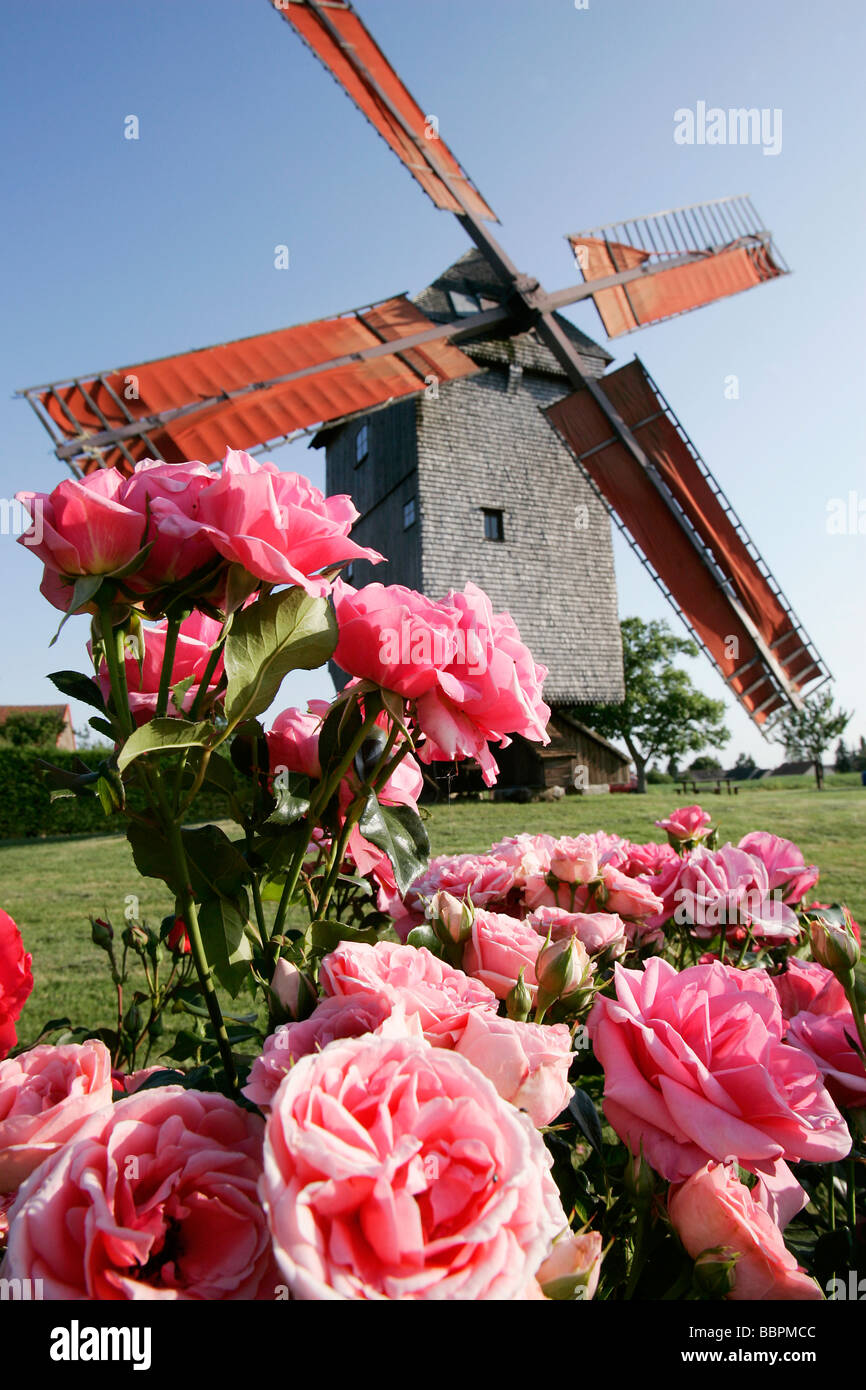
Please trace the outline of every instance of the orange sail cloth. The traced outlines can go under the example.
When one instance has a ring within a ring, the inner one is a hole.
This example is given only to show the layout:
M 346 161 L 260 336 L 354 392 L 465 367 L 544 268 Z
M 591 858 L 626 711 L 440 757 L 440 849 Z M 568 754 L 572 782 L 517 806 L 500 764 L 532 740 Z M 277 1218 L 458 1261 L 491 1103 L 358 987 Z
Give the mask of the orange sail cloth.
M 485 220 L 499 220 L 438 134 L 435 118 L 428 117 L 417 104 L 352 7 L 337 0 L 312 5 L 305 0 L 272 0 L 275 9 L 291 24 L 417 180 L 438 208 L 457 213 L 468 211 Z
M 670 499 L 656 487 L 650 475 L 615 434 L 609 421 L 588 390 L 579 390 L 545 411 L 618 517 L 739 700 L 758 724 L 786 702 L 785 689 L 796 692 L 825 672 L 783 596 L 759 560 L 751 542 L 637 358 L 633 362 L 601 379 L 598 383 L 649 459 Z
M 785 273 L 775 262 L 768 247 L 756 238 L 749 238 L 716 251 L 697 252 L 700 258 L 668 269 L 658 269 L 623 285 L 598 291 L 592 296 L 608 337 L 613 338 L 653 323 L 659 322 L 753 287 Z M 587 283 L 652 262 L 652 253 L 626 244 L 589 237 L 571 236 L 569 240 Z
M 297 430 L 352 414 L 421 390 L 432 377 L 444 382 L 478 371 L 471 359 L 442 338 L 401 352 L 398 341 L 434 325 L 406 299 L 399 296 L 359 312 L 284 329 L 109 372 L 95 378 L 42 390 L 37 397 L 53 422 L 69 439 L 81 437 L 83 454 L 90 435 L 127 427 L 129 423 L 177 409 L 190 409 L 175 419 L 147 426 L 123 441 L 135 461 L 153 456 L 153 443 L 170 463 L 195 458 L 209 463 L 223 458 L 226 447 L 246 449 L 280 439 Z M 395 344 L 394 353 L 328 367 L 329 362 L 377 345 L 384 339 Z M 103 463 L 129 471 L 132 466 L 118 444 L 110 444 L 102 455 Z M 291 381 L 255 387 L 299 370 L 305 373 Z M 82 458 L 77 465 L 87 472 L 100 465 L 98 458 Z

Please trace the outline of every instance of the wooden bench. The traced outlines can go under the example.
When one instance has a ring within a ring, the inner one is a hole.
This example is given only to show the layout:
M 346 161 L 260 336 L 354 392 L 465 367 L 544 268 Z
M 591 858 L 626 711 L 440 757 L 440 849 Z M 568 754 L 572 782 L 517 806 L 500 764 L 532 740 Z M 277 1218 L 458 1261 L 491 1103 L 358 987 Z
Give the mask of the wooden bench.
M 733 779 L 726 777 L 717 777 L 709 776 L 704 778 L 684 777 L 677 778 L 677 787 L 683 796 L 689 795 L 689 791 L 695 795 L 699 795 L 701 790 L 712 786 L 715 794 L 720 795 L 724 785 L 728 794 L 738 795 L 738 788 Z

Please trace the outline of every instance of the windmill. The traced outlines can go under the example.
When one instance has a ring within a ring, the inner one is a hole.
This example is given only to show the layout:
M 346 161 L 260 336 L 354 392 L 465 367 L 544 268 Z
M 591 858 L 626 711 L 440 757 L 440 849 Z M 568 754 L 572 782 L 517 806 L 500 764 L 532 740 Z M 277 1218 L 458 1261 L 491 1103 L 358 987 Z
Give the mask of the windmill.
M 357 534 L 387 554 L 416 521 L 425 501 L 393 476 L 395 451 L 383 455 L 370 499 L 358 469 L 370 456 L 371 428 L 400 447 L 403 426 L 411 433 L 416 481 L 456 495 L 472 472 L 471 450 L 447 477 L 430 464 L 421 479 L 421 445 L 466 405 L 494 371 L 502 399 L 519 398 L 524 366 L 535 387 L 521 403 L 520 429 L 543 435 L 553 471 L 536 480 L 536 492 L 556 486 L 595 524 L 601 516 L 607 533 L 583 548 L 601 612 L 599 633 L 580 644 L 573 619 L 586 607 L 569 588 L 572 556 L 528 547 L 548 597 L 559 594 L 559 611 L 521 608 L 531 576 L 510 571 L 508 548 L 496 550 L 491 572 L 533 652 L 553 667 L 546 691 L 552 702 L 622 698 L 621 670 L 614 672 L 618 638 L 607 510 L 743 708 L 759 726 L 788 707 L 803 705 L 804 691 L 830 674 L 724 493 L 640 359 L 609 372 L 610 357 L 557 312 L 590 297 L 611 339 L 784 275 L 788 270 L 748 197 L 724 198 L 593 229 L 567 238 L 582 281 L 552 294 L 517 268 L 490 229 L 496 215 L 408 91 L 347 0 L 268 0 L 336 79 L 437 206 L 455 215 L 475 247 L 413 303 L 403 294 L 326 319 L 162 359 L 31 387 L 22 392 L 52 437 L 57 457 L 79 474 L 110 465 L 128 471 L 141 458 L 218 460 L 227 446 L 259 452 L 308 433 L 328 448 L 328 489 L 353 492 L 363 512 Z M 438 581 L 417 539 L 411 539 L 392 577 L 434 589 Z M 490 480 L 488 505 L 473 503 L 490 543 L 504 541 L 505 511 Z M 592 669 L 591 652 L 606 650 L 606 671 Z M 450 409 L 431 416 L 432 405 L 443 400 Z M 551 650 L 554 629 L 567 648 Z M 574 667 L 590 673 L 575 687 Z

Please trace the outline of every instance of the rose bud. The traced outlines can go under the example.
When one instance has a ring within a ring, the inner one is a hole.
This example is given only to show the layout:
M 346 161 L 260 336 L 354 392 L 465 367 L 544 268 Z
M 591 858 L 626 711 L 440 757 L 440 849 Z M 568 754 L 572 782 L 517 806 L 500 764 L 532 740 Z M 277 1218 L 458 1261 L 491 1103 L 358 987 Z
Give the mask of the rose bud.
M 91 937 L 94 944 L 107 951 L 110 950 L 114 934 L 110 922 L 100 919 L 95 919 L 91 918 Z
M 817 962 L 831 971 L 844 985 L 853 981 L 853 971 L 860 959 L 860 947 L 847 916 L 844 924 L 835 923 L 821 916 L 807 918 L 809 924 L 812 955 Z
M 640 1156 L 632 1156 L 627 1160 L 624 1172 L 624 1186 L 636 1208 L 646 1207 L 651 1203 L 656 1187 L 656 1175 L 641 1152 Z
M 475 913 L 470 901 L 461 901 L 448 891 L 440 890 L 433 895 L 427 907 L 427 915 L 440 939 L 445 943 L 461 944 L 467 940 L 471 934 Z
M 600 1233 L 591 1231 L 577 1234 L 567 1231 L 555 1241 L 551 1253 L 542 1264 L 535 1276 L 546 1298 L 561 1301 L 587 1301 L 592 1299 L 597 1287 L 602 1259 L 602 1237 Z
M 696 1284 L 705 1295 L 713 1299 L 726 1299 L 734 1289 L 735 1279 L 735 1266 L 739 1257 L 739 1253 L 727 1247 L 715 1247 L 701 1252 L 695 1260 L 694 1271 L 694 1279 Z
M 589 980 L 595 968 L 584 945 L 575 936 L 565 940 L 546 943 L 537 957 L 535 972 L 538 985 L 536 1022 L 540 1022 L 544 1013 L 554 1001 L 570 999 L 579 994 Z
M 523 980 L 525 967 L 521 967 L 517 981 L 506 997 L 506 1008 L 508 1018 L 518 1022 L 525 1022 L 528 1018 L 532 1005 L 532 995 L 530 990 Z
M 124 930 L 122 934 L 123 945 L 139 953 L 148 947 L 149 939 L 147 930 L 138 923 L 132 922 Z
M 308 1014 L 316 998 L 315 988 L 296 966 L 285 958 L 280 958 L 276 964 L 271 983 L 271 989 L 285 1020 L 297 1021 Z
M 191 954 L 191 944 L 183 917 L 176 917 L 172 926 L 168 933 L 166 940 L 169 949 L 182 955 Z

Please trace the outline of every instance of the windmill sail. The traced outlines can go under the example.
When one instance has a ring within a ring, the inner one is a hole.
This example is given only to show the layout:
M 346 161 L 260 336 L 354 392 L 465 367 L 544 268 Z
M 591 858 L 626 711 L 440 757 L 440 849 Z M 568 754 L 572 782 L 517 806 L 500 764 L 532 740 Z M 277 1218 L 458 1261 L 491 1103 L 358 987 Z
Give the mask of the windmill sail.
M 598 290 L 592 296 L 608 337 L 612 338 L 679 315 L 790 272 L 748 198 L 739 195 L 613 224 L 567 237 L 587 284 L 624 272 L 633 272 L 624 284 Z
M 602 378 L 598 383 L 649 461 L 645 469 L 624 444 L 589 391 L 581 389 L 548 408 L 546 414 L 571 449 L 632 546 L 752 719 L 760 725 L 785 705 L 801 705 L 804 687 L 830 678 L 827 670 L 725 495 L 638 358 Z
M 335 419 L 356 414 L 424 389 L 432 380 L 443 382 L 476 372 L 473 361 L 443 338 L 442 331 L 402 295 L 343 315 L 85 377 L 26 389 L 23 393 L 55 441 L 55 453 L 76 472 L 88 473 L 97 467 L 116 466 L 128 473 L 141 458 L 214 461 L 222 458 L 227 446 L 243 450 L 270 446 Z
M 424 114 L 349 3 L 339 0 L 270 0 L 276 10 L 296 30 L 440 209 L 494 221 L 498 219 L 439 135 L 435 121 Z

